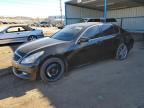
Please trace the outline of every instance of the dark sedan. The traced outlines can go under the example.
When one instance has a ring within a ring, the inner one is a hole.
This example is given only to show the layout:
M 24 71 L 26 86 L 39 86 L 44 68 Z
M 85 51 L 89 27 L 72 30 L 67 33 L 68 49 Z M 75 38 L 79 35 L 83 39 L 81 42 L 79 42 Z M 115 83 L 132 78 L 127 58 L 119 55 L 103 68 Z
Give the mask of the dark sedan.
M 128 53 L 133 46 L 134 42 L 134 41 L 130 33 L 115 25 L 107 23 L 94 23 L 90 22 L 88 23 L 83 23 L 70 25 L 61 30 L 49 38 L 49 37 L 41 39 L 28 43 L 25 44 L 21 46 L 16 50 L 14 54 L 12 64 L 13 62 L 13 72 L 17 77 L 25 79 L 29 79 L 33 80 L 39 77 L 44 81 L 56 81 L 62 77 L 65 71 L 66 72 L 67 71 L 69 67 L 77 66 L 81 65 L 86 64 L 101 57 L 103 57 L 107 55 L 112 55 L 118 60 L 123 60 L 127 58 Z

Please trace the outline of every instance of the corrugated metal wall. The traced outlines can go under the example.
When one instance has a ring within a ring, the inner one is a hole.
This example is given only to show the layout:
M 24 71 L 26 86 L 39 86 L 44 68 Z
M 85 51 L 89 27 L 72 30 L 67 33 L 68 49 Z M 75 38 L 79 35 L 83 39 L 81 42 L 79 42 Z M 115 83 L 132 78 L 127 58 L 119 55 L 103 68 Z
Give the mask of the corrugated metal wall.
M 108 16 L 111 17 L 121 18 L 122 17 L 131 17 L 140 16 L 144 16 L 144 6 L 140 7 L 128 8 L 125 9 L 115 10 L 113 10 L 108 12 Z
M 143 33 L 144 29 L 144 6 L 140 6 L 142 7 L 127 8 L 126 9 L 114 10 L 108 12 L 108 15 L 110 18 L 114 17 L 112 18 L 118 18 L 118 24 L 120 24 L 122 19 L 122 25 L 123 28 L 128 30 L 131 31 L 136 31 L 140 32 L 142 31 Z
M 65 15 L 66 19 L 66 24 L 68 24 L 79 23 L 82 18 L 98 18 L 103 16 L 103 12 L 91 9 L 84 8 L 70 5 L 66 4 L 65 9 L 66 7 L 65 11 L 66 10 L 65 14 L 66 12 L 66 17 Z
M 120 25 L 125 29 L 129 30 L 130 31 L 135 31 L 142 32 L 140 31 L 144 32 L 144 6 L 140 6 L 142 7 L 125 8 L 127 9 L 114 10 L 108 11 L 108 17 L 111 18 L 117 18 L 117 22 L 116 24 Z M 66 10 L 65 8 L 66 12 L 65 11 L 66 15 L 66 24 L 70 24 L 77 23 L 81 22 L 81 19 L 84 18 L 98 18 L 103 17 L 103 12 L 101 11 L 90 9 L 80 7 L 66 4 Z

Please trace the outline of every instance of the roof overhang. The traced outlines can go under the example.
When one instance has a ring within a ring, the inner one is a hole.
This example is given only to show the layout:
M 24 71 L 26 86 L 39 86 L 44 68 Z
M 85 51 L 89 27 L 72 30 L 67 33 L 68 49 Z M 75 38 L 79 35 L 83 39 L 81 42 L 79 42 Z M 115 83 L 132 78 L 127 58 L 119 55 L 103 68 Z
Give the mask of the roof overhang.
M 144 6 L 144 0 L 107 0 L 108 11 L 109 10 L 116 10 L 120 9 L 129 8 L 141 6 Z M 104 8 L 104 0 L 72 0 L 65 3 L 68 4 L 76 6 L 83 7 L 91 9 L 102 10 L 103 12 Z

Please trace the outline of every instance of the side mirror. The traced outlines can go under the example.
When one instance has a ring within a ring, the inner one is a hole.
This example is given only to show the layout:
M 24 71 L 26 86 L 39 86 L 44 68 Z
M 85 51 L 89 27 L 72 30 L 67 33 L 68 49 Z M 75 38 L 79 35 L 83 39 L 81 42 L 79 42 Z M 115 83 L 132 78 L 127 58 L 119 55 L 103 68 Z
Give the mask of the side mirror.
M 78 44 L 84 43 L 89 41 L 89 38 L 83 38 L 85 37 L 81 38 L 78 40 Z

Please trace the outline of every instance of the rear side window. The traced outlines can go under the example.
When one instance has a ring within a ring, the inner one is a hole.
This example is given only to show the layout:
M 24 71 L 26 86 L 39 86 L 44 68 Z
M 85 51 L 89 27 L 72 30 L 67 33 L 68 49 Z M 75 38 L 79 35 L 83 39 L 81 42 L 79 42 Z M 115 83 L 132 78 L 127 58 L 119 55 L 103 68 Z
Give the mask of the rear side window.
M 100 31 L 99 26 L 95 26 L 91 28 L 86 31 L 83 36 L 84 37 L 92 39 L 99 37 L 100 37 Z
M 24 31 L 32 31 L 33 29 L 28 26 L 24 26 L 22 27 L 26 30 Z
M 115 31 L 113 26 L 111 25 L 102 25 L 101 28 L 102 33 L 104 36 L 109 35 L 115 34 Z

